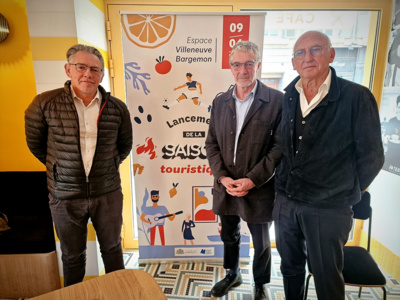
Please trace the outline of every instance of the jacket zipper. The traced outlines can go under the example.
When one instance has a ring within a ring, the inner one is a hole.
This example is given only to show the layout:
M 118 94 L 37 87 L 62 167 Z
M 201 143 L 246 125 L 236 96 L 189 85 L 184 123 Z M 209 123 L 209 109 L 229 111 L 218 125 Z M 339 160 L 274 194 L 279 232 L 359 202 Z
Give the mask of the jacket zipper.
M 104 102 L 99 111 L 99 113 L 97 119 L 97 136 L 96 147 L 95 152 L 93 156 L 93 162 L 95 161 L 95 157 L 97 152 L 97 148 L 99 139 L 99 136 L 98 125 L 100 117 L 108 101 L 108 99 L 107 95 L 102 95 L 102 99 L 104 99 Z M 91 169 L 89 173 L 89 175 L 86 176 L 87 192 L 87 197 L 89 200 L 90 194 L 90 185 L 89 178 L 90 172 L 93 170 Z M 81 157 L 82 159 L 82 154 Z
M 86 180 L 87 190 L 86 188 L 87 194 L 87 195 L 88 200 L 90 195 L 89 190 L 89 178 L 90 177 L 86 176 Z

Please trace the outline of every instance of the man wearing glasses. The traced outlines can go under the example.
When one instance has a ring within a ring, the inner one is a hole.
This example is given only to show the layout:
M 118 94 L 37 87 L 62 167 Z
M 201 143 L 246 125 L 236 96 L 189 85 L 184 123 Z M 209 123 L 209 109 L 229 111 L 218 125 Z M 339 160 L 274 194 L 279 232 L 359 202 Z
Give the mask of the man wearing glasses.
M 65 287 L 82 281 L 85 275 L 87 228 L 88 219 L 90 218 L 99 242 L 106 273 L 124 268 L 120 234 L 122 225 L 122 207 L 123 201 L 119 171 L 119 165 L 130 153 L 132 146 L 132 127 L 128 110 L 125 104 L 105 91 L 100 85 L 104 75 L 104 61 L 100 52 L 91 46 L 78 44 L 70 48 L 67 52 L 66 74 L 70 79 L 63 88 L 45 92 L 36 96 L 25 113 L 25 130 L 27 143 L 30 150 L 46 167 L 51 212 L 57 235 L 60 239 Z
M 214 99 L 212 108 L 208 134 L 206 141 L 207 156 L 214 176 L 213 212 L 219 215 L 221 222 L 221 238 L 224 244 L 224 268 L 228 270 L 225 278 L 215 284 L 211 291 L 212 296 L 220 297 L 228 293 L 230 288 L 239 286 L 242 282 L 239 266 L 240 235 L 241 219 L 247 222 L 251 234 L 254 247 L 253 272 L 256 300 L 268 299 L 263 285 L 270 282 L 271 262 L 271 250 L 269 234 L 272 218 L 272 210 L 275 198 L 274 183 L 275 167 L 281 156 L 281 149 L 278 142 L 277 132 L 281 116 L 282 93 L 268 87 L 256 79 L 256 75 L 261 66 L 259 49 L 253 42 L 237 42 L 230 52 L 230 59 L 231 69 L 236 85 L 227 92 Z
M 282 108 L 281 135 L 283 152 L 281 161 L 277 168 L 275 179 L 277 195 L 273 215 L 275 223 L 277 248 L 281 257 L 281 269 L 284 281 L 286 300 L 303 300 L 306 259 L 312 271 L 318 299 L 331 300 L 344 299 L 343 262 L 343 246 L 347 241 L 352 225 L 352 206 L 360 201 L 361 196 L 381 169 L 384 159 L 378 110 L 375 98 L 367 88 L 338 77 L 334 69 L 329 65 L 335 59 L 335 52 L 328 37 L 324 34 L 316 31 L 309 31 L 300 36 L 294 46 L 294 54 L 291 63 L 300 76 L 287 86 Z

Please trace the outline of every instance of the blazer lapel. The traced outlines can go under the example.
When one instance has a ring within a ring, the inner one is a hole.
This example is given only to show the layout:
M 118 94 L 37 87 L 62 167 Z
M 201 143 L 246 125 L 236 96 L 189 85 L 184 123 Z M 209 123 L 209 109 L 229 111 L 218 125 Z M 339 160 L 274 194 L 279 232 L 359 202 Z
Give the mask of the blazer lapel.
M 265 104 L 265 102 L 268 102 L 267 87 L 262 86 L 262 83 L 258 82 L 258 86 L 255 94 L 253 102 L 247 114 L 242 127 L 243 129 L 246 125 L 254 115 L 260 108 L 261 106 Z

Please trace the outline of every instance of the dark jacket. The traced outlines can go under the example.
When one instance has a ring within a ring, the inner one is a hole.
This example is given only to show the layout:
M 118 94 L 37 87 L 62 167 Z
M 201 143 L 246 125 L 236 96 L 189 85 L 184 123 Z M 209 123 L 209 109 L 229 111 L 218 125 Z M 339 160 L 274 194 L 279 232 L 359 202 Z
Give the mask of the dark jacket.
M 296 157 L 294 153 L 293 137 L 295 122 L 295 114 L 299 99 L 299 94 L 295 87 L 298 77 L 285 89 L 286 93 L 283 101 L 281 128 L 280 132 L 283 143 L 283 150 L 282 159 L 277 169 L 275 179 L 277 192 L 286 196 L 291 199 L 320 206 L 352 205 L 360 201 L 361 193 L 368 187 L 380 170 L 384 161 L 384 155 L 381 137 L 379 114 L 377 104 L 373 95 L 367 88 L 336 76 L 335 71 L 332 67 L 332 79 L 329 92 L 319 104 L 306 118 L 306 122 Z
M 208 134 L 206 141 L 206 147 L 208 160 L 215 179 L 213 195 L 213 212 L 219 215 L 238 215 L 244 220 L 251 223 L 264 223 L 272 220 L 272 211 L 275 195 L 273 177 L 276 165 L 280 159 L 281 153 L 277 138 L 277 131 L 281 116 L 281 105 L 283 98 L 283 94 L 259 82 L 254 100 L 245 119 L 238 142 L 236 157 L 236 166 L 233 162 L 236 130 L 236 116 L 235 101 L 232 96 L 233 89 L 216 98 L 213 103 Z M 225 188 L 218 180 L 222 176 L 228 176 L 234 179 L 249 177 L 256 186 L 244 197 L 234 197 L 226 193 Z
M 120 100 L 112 96 L 99 86 L 102 97 L 101 109 L 98 119 L 98 135 L 96 149 L 90 174 L 87 179 L 84 168 L 81 153 L 78 115 L 71 94 L 70 87 L 71 81 L 66 81 L 64 88 L 45 92 L 36 96 L 33 101 L 25 112 L 25 130 L 27 143 L 30 150 L 46 167 L 49 192 L 57 199 L 72 199 L 97 196 L 117 190 L 120 186 L 119 164 L 128 156 L 132 148 L 132 127 L 129 112 L 125 104 Z

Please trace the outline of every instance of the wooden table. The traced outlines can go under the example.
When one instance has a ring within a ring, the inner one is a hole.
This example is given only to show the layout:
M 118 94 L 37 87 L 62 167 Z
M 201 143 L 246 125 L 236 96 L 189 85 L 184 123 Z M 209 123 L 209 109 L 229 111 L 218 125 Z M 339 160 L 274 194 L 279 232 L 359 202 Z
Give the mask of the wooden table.
M 48 293 L 29 299 L 34 300 L 70 300 L 83 299 L 92 300 L 123 299 L 152 300 L 167 299 L 158 285 L 155 279 L 149 274 L 141 270 L 124 269 L 106 274 L 95 278 Z

